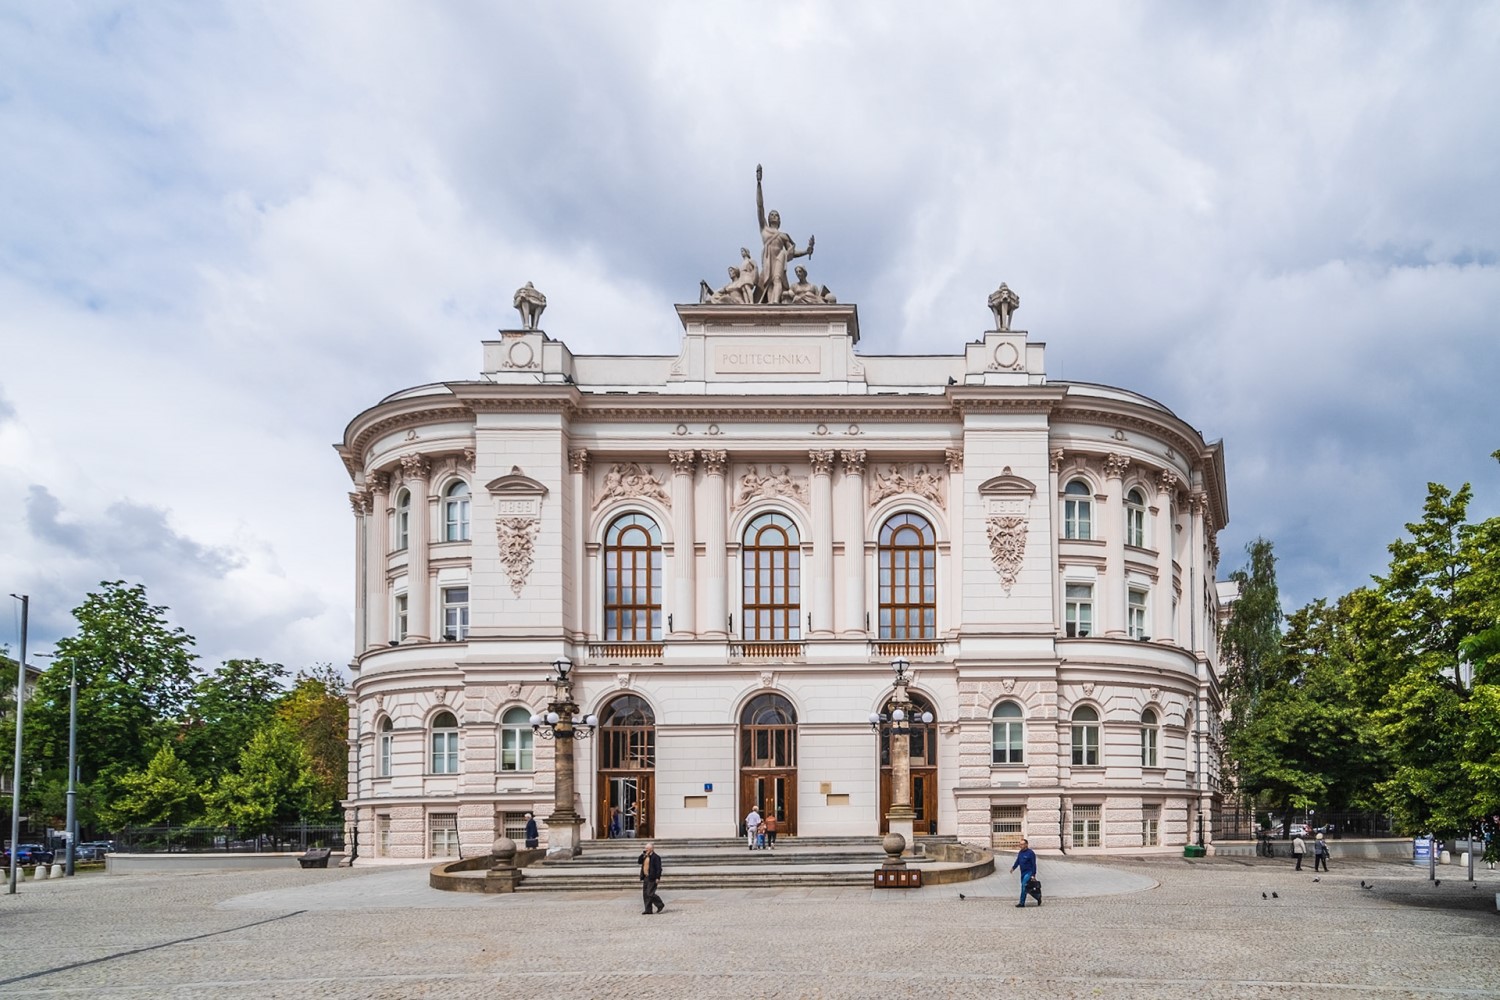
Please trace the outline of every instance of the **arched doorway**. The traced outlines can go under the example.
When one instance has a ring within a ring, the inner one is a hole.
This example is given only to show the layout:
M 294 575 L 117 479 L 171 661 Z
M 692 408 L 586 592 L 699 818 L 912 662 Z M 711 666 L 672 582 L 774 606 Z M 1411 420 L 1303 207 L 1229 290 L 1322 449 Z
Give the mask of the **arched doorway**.
M 598 829 L 603 836 L 644 837 L 654 836 L 654 775 L 655 753 L 654 714 L 646 700 L 634 695 L 623 695 L 610 701 L 601 713 L 597 734 L 600 752 L 598 787 L 599 814 Z
M 741 767 L 739 820 L 744 818 L 753 806 L 762 816 L 775 815 L 780 835 L 795 835 L 797 810 L 796 755 L 797 722 L 795 709 L 784 696 L 772 692 L 755 696 L 745 707 L 740 717 Z
M 920 694 L 909 693 L 913 705 L 912 718 L 908 720 L 910 748 L 910 767 L 914 834 L 921 836 L 937 834 L 938 771 L 937 764 L 937 722 L 924 724 L 920 720 L 924 712 L 935 712 L 930 702 Z M 888 832 L 887 814 L 891 805 L 891 744 L 892 736 L 891 725 L 889 721 L 881 723 L 880 740 L 880 785 L 879 830 L 882 834 Z

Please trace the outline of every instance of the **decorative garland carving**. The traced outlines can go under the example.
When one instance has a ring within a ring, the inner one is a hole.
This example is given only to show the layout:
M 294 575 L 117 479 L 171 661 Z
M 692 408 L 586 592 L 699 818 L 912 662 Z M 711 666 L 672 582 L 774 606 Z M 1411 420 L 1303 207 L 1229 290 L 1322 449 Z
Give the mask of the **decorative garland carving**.
M 876 473 L 870 488 L 869 506 L 873 507 L 886 498 L 905 493 L 911 493 L 929 500 L 940 508 L 945 506 L 942 477 L 939 473 L 930 471 L 924 463 L 912 467 L 901 463 L 888 466 L 887 474 Z
M 500 558 L 510 578 L 513 595 L 520 596 L 533 565 L 534 557 L 534 545 L 540 522 L 536 517 L 497 517 L 497 535 Z
M 594 504 L 595 511 L 611 498 L 645 498 L 655 500 L 667 507 L 671 507 L 671 499 L 663 483 L 654 473 L 652 466 L 631 462 L 627 463 L 614 463 L 605 475 L 602 487 Z
M 737 510 L 759 497 L 788 497 L 806 505 L 808 501 L 808 492 L 806 481 L 792 477 L 789 466 L 783 465 L 777 473 L 774 466 L 768 466 L 766 476 L 759 475 L 758 466 L 750 465 L 740 479 L 734 505 Z
M 1005 515 L 1001 516 L 991 516 L 986 519 L 986 527 L 992 561 L 999 575 L 1002 588 L 1008 596 L 1015 583 L 1023 563 L 1027 531 L 1027 519 L 1023 516 Z

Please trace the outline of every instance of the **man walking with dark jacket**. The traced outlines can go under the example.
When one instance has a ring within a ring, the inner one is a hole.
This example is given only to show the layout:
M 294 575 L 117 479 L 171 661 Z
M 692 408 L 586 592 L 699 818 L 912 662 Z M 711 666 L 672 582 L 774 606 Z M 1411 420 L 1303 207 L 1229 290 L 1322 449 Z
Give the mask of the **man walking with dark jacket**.
M 1021 847 L 1011 868 L 1012 872 L 1020 868 L 1020 901 L 1016 905 L 1023 908 L 1026 901 L 1028 886 L 1032 879 L 1036 876 L 1037 866 L 1037 859 L 1035 854 L 1029 847 L 1029 841 L 1021 839 Z M 1037 902 L 1041 905 L 1040 893 Z
M 637 861 L 640 868 L 640 878 L 642 883 L 643 915 L 661 912 L 665 908 L 664 903 L 657 894 L 657 889 L 662 873 L 662 862 L 660 856 L 654 853 L 654 843 L 647 843 Z

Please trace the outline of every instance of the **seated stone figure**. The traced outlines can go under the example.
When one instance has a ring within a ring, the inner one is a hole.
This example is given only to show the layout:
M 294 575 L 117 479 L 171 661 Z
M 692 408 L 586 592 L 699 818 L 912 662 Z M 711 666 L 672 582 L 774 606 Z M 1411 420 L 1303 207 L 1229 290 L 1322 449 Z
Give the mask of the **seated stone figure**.
M 806 268 L 799 265 L 794 269 L 798 279 L 790 288 L 791 300 L 792 304 L 834 304 L 836 299 L 826 286 L 818 286 L 808 282 Z

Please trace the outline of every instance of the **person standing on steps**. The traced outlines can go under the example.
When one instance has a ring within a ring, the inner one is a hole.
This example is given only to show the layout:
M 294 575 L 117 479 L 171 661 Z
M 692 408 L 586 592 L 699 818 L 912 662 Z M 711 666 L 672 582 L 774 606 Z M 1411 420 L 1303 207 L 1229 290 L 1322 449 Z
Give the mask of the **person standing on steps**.
M 640 879 L 642 884 L 643 916 L 662 912 L 665 908 L 664 903 L 656 892 L 662 875 L 662 860 L 654 851 L 654 843 L 647 842 L 637 862 L 640 867 Z
M 1320 832 L 1316 836 L 1314 844 L 1314 872 L 1319 871 L 1320 865 L 1322 871 L 1326 873 L 1328 869 L 1329 848 L 1324 838 L 1324 834 Z
M 752 850 L 756 849 L 756 842 L 759 828 L 762 818 L 753 805 L 745 819 L 745 826 L 748 848 Z
M 1018 908 L 1024 908 L 1027 894 L 1028 884 L 1036 876 L 1037 868 L 1037 859 L 1035 853 L 1030 849 L 1028 840 L 1022 838 L 1021 847 L 1011 868 L 1011 872 L 1020 869 L 1020 902 L 1016 904 Z
M 774 813 L 768 813 L 763 821 L 766 832 L 767 845 L 771 850 L 775 850 L 776 837 L 778 830 L 778 822 Z
M 1293 838 L 1291 846 L 1292 855 L 1295 859 L 1295 871 L 1301 871 L 1304 856 L 1306 852 L 1306 846 L 1302 834 L 1298 833 Z

